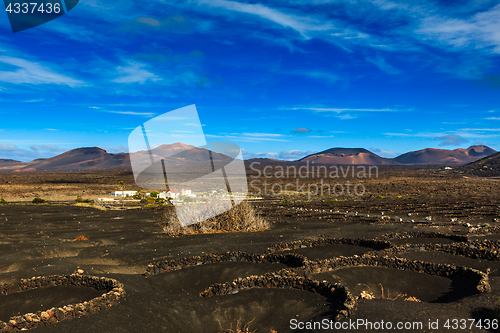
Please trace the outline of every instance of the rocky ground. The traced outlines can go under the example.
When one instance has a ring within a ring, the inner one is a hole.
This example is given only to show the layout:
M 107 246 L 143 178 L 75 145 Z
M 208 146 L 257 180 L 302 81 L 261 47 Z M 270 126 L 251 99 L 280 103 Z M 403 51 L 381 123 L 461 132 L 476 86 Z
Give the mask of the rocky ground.
M 372 327 L 372 331 L 445 332 L 495 332 L 493 320 L 499 319 L 500 273 L 498 208 L 500 201 L 498 180 L 468 178 L 429 169 L 395 169 L 381 174 L 378 180 L 367 181 L 367 196 L 360 198 L 315 197 L 310 200 L 297 195 L 253 203 L 261 214 L 274 223 L 272 229 L 261 232 L 174 236 L 165 236 L 157 222 L 163 217 L 163 208 L 121 209 L 102 210 L 91 207 L 78 207 L 69 201 L 83 193 L 97 196 L 111 189 L 122 179 L 131 184 L 126 173 L 71 173 L 1 174 L 2 195 L 10 204 L 0 206 L 0 280 L 6 291 L 0 297 L 0 318 L 11 331 L 24 325 L 21 319 L 9 321 L 12 317 L 32 313 L 29 320 L 40 318 L 40 324 L 30 323 L 34 332 L 231 332 L 237 325 L 261 332 L 300 332 L 325 331 L 305 324 L 326 322 L 346 327 L 330 331 L 371 331 L 368 326 L 352 327 L 351 323 L 421 323 L 423 328 L 393 329 Z M 79 312 L 76 305 L 93 300 L 109 291 L 77 283 L 72 285 L 35 283 L 32 289 L 19 288 L 21 279 L 52 276 L 73 276 L 107 277 L 122 284 L 125 295 L 114 302 L 95 303 Z M 25 202 L 35 195 L 50 199 L 62 189 L 73 190 L 57 203 L 36 205 Z M 53 315 L 62 319 L 55 323 L 41 319 L 41 313 L 54 308 Z

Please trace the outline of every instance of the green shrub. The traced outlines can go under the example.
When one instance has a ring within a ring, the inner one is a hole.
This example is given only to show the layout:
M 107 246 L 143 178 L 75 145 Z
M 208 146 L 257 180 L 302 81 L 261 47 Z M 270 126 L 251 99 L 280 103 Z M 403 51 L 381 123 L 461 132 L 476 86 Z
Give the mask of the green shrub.
M 9 203 L 8 202 L 2 198 L 0 198 L 0 205 L 4 205 Z
M 339 200 L 337 199 L 330 199 L 327 201 L 332 202 L 336 202 Z
M 133 199 L 140 200 L 142 199 L 142 195 L 140 193 L 136 193 L 136 194 L 132 196 Z
M 76 201 L 78 203 L 90 203 L 88 204 L 92 203 L 92 200 L 88 199 L 82 199 L 82 197 L 81 196 L 77 196 Z
M 142 203 L 146 203 L 149 201 L 146 199 L 141 199 L 140 203 L 141 202 Z
M 151 197 L 147 197 L 149 198 L 146 198 L 146 202 L 151 203 L 152 203 L 156 202 L 156 198 Z
M 37 204 L 44 203 L 47 201 L 38 197 L 37 197 L 33 199 L 32 202 L 33 203 Z
M 481 226 L 485 227 L 489 227 L 491 225 L 489 223 L 485 223 Z
M 159 206 L 153 203 L 151 203 L 146 205 L 145 204 L 144 208 L 154 208 L 159 207 Z
M 284 199 L 279 202 L 282 204 L 288 203 L 288 200 Z
M 381 195 L 377 195 L 376 198 L 382 199 L 386 198 L 385 197 Z
M 156 199 L 160 193 L 156 191 L 152 191 L 149 196 L 152 198 Z

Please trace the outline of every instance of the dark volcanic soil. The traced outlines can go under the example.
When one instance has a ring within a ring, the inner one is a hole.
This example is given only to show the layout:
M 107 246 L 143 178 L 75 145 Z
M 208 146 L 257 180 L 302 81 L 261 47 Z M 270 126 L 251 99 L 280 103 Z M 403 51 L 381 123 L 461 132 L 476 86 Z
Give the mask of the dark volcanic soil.
M 303 322 L 334 319 L 339 300 L 331 299 L 316 293 L 293 289 L 251 289 L 224 296 L 202 297 L 198 293 L 215 283 L 229 282 L 237 278 L 277 271 L 288 266 L 278 263 L 227 262 L 199 265 L 146 278 L 143 274 L 150 262 L 232 251 L 263 254 L 273 245 L 323 236 L 356 240 L 383 239 L 395 244 L 421 244 L 426 243 L 461 244 L 455 237 L 469 235 L 472 240 L 480 238 L 498 239 L 499 231 L 478 231 L 472 237 L 466 223 L 489 223 L 491 227 L 500 226 L 494 221 L 500 201 L 499 191 L 491 191 L 481 197 L 484 188 L 498 189 L 498 182 L 481 180 L 475 188 L 472 182 L 451 176 L 450 180 L 433 183 L 433 174 L 427 178 L 420 175 L 408 178 L 409 182 L 427 182 L 427 187 L 433 194 L 426 199 L 423 192 L 414 199 L 390 197 L 383 199 L 373 197 L 360 200 L 320 201 L 259 202 L 254 204 L 265 217 L 275 223 L 271 229 L 264 232 L 193 235 L 172 237 L 164 235 L 157 223 L 163 212 L 159 209 L 107 210 L 58 204 L 45 205 L 19 204 L 0 205 L 0 283 L 10 283 L 33 276 L 70 274 L 81 268 L 88 275 L 112 277 L 123 283 L 127 294 L 117 305 L 89 316 L 69 320 L 32 330 L 42 332 L 224 332 L 249 323 L 249 331 L 266 332 L 302 332 L 323 330 L 295 330 L 290 327 L 291 319 Z M 500 260 L 484 260 L 431 251 L 408 251 L 394 255 L 414 260 L 461 265 L 481 270 L 491 269 L 490 280 L 492 292 L 478 294 L 469 281 L 416 272 L 377 267 L 349 267 L 312 276 L 317 279 L 343 283 L 354 295 L 371 290 L 376 299 L 360 299 L 352 314 L 340 322 L 352 320 L 424 322 L 423 330 L 400 330 L 411 332 L 450 332 L 442 326 L 448 319 L 498 319 L 497 309 L 500 295 Z M 36 290 L 0 296 L 0 319 L 5 320 L 10 316 L 86 300 L 102 294 L 89 288 L 65 287 L 48 287 Z M 364 254 L 375 250 L 367 246 L 340 244 L 324 244 L 279 252 L 300 254 L 311 260 Z M 470 185 L 468 195 L 440 195 L 441 185 L 445 188 Z M 393 236 L 407 232 L 438 233 L 433 237 L 402 238 Z M 439 330 L 427 328 L 428 320 L 441 322 Z M 405 301 L 399 293 L 418 298 L 424 302 Z M 379 191 L 392 183 L 390 177 L 381 182 Z M 462 332 L 494 332 L 473 327 Z M 396 174 L 395 184 L 403 187 L 402 175 Z M 81 234 L 87 237 L 88 241 L 72 241 Z M 360 328 L 343 330 L 356 333 Z M 433 221 L 424 220 L 429 214 Z

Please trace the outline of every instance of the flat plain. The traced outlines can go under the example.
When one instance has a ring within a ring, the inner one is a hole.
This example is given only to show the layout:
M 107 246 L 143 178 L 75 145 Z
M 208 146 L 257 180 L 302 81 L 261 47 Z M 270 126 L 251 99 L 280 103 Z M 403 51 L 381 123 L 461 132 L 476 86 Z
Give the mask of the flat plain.
M 464 332 L 494 332 L 495 328 L 483 326 L 487 320 L 499 319 L 500 289 L 500 222 L 500 180 L 460 175 L 438 167 L 408 167 L 388 166 L 380 168 L 379 177 L 361 180 L 367 189 L 363 196 L 311 196 L 287 193 L 251 201 L 259 213 L 274 224 L 267 231 L 169 236 L 164 234 L 160 223 L 167 207 L 129 209 L 128 205 L 102 209 L 74 204 L 76 196 L 92 199 L 108 196 L 122 179 L 128 191 L 136 189 L 131 172 L 124 170 L 107 171 L 8 173 L 0 174 L 0 196 L 10 204 L 0 205 L 0 283 L 7 284 L 37 276 L 81 274 L 115 279 L 123 283 L 126 294 L 117 304 L 91 314 L 32 329 L 37 332 L 228 332 L 247 325 L 248 331 L 269 332 L 322 331 L 318 329 L 291 329 L 291 322 L 319 322 L 325 319 L 343 323 L 362 319 L 374 322 L 420 322 L 424 325 L 418 332 L 442 332 L 455 331 L 444 327 L 448 319 L 482 320 L 483 327 L 467 327 Z M 11 317 L 87 301 L 101 294 L 98 290 L 73 286 L 51 286 L 0 295 L 0 320 L 8 322 Z M 352 306 L 341 314 L 345 301 L 315 288 L 306 288 L 286 282 L 287 275 L 344 287 L 351 294 Z M 285 282 L 258 285 L 248 288 L 219 285 L 243 282 L 249 277 L 273 273 Z M 458 272 L 462 266 L 478 276 L 486 276 L 488 288 L 479 288 L 477 278 L 467 278 L 467 273 L 441 274 L 450 264 L 452 272 Z M 147 274 L 149 265 L 164 262 L 173 267 Z M 348 263 L 332 269 L 324 269 L 325 260 L 343 260 Z M 395 258 L 409 265 L 405 268 L 382 264 Z M 248 169 L 248 180 L 267 180 L 264 176 Z M 365 255 L 380 265 L 358 264 Z M 31 204 L 34 196 L 49 200 L 49 204 Z M 210 286 L 224 290 L 216 295 L 204 293 Z M 316 185 L 321 177 L 309 177 L 300 181 Z M 266 181 L 283 184 L 296 180 L 284 178 Z M 422 262 L 417 270 L 408 269 L 412 262 Z M 429 322 L 439 321 L 439 329 L 428 328 Z M 367 329 L 358 328 L 342 330 L 350 332 Z M 251 194 L 258 196 L 257 188 L 251 188 Z

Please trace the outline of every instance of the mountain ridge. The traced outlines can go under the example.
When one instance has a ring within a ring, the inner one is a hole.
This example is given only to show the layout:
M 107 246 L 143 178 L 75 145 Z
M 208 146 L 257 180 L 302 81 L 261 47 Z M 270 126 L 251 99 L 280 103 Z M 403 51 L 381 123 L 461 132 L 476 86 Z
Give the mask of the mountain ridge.
M 335 147 L 316 153 L 308 155 L 296 161 L 284 161 L 275 159 L 255 158 L 246 160 L 246 162 L 276 163 L 287 162 L 311 162 L 323 164 L 384 165 L 439 165 L 462 166 L 490 156 L 498 152 L 485 145 L 474 145 L 467 148 L 458 148 L 453 150 L 433 148 L 427 148 L 402 154 L 394 158 L 388 158 L 382 157 L 364 148 L 347 148 Z M 101 169 L 122 168 L 131 168 L 130 153 L 109 153 L 98 147 L 83 147 L 70 150 L 50 158 L 36 159 L 30 162 L 23 162 L 10 159 L 0 159 L 0 172 L 60 171 Z M 200 148 L 180 143 L 159 146 L 149 151 L 145 150 L 132 153 L 131 154 L 143 155 L 143 159 L 148 159 L 152 156 L 156 160 L 165 158 L 174 163 L 184 163 L 191 161 L 206 161 L 208 156 L 205 148 Z M 211 152 L 213 160 L 222 161 L 229 159 L 227 155 Z

